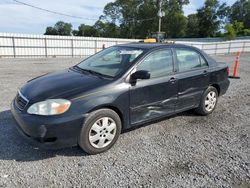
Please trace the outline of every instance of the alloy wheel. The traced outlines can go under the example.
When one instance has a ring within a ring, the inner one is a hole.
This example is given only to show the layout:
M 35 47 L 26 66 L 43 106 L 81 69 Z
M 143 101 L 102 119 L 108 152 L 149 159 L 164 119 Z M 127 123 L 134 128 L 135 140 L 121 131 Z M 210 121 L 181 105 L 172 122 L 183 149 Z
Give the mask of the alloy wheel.
M 112 142 L 115 137 L 117 128 L 117 126 L 115 122 L 112 118 L 108 117 L 105 117 L 98 119 L 92 126 L 89 132 L 89 141 L 92 146 L 96 148 L 103 148 L 107 146 Z
M 217 101 L 217 97 L 215 92 L 214 91 L 210 91 L 207 95 L 205 101 L 205 107 L 206 111 L 210 112 L 211 111 L 214 109 Z

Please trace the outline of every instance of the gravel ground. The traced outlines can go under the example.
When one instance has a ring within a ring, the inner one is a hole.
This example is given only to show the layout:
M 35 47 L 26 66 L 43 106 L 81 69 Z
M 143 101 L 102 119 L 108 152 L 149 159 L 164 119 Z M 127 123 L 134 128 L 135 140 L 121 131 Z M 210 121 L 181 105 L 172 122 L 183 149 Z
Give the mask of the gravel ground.
M 250 186 L 250 82 L 250 55 L 246 54 L 241 57 L 239 72 L 241 80 L 232 80 L 228 93 L 220 98 L 217 108 L 213 114 L 207 117 L 197 116 L 194 112 L 190 111 L 173 116 L 162 121 L 153 123 L 122 134 L 118 142 L 112 149 L 105 153 L 93 156 L 89 156 L 76 147 L 52 151 L 40 150 L 31 146 L 20 136 L 15 127 L 15 123 L 11 116 L 9 105 L 16 93 L 17 89 L 23 85 L 27 80 L 39 75 L 68 67 L 76 63 L 80 59 L 0 59 L 0 95 L 1 99 L 0 106 L 0 187 L 119 187 L 223 187 L 239 187 L 246 188 Z M 225 61 L 232 67 L 235 56 L 217 56 L 216 60 Z

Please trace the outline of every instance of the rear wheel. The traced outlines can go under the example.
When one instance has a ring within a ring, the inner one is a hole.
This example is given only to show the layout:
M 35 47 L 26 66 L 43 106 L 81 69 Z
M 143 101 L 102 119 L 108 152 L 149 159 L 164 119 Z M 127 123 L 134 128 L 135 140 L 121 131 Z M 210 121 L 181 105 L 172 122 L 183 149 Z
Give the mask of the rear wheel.
M 79 146 L 86 152 L 89 154 L 95 154 L 100 153 L 106 151 L 112 147 L 114 145 L 118 138 L 120 134 L 121 130 L 121 122 L 120 118 L 118 114 L 112 110 L 108 109 L 101 109 L 90 113 L 90 114 L 86 120 L 82 128 L 78 141 Z
M 206 115 L 211 114 L 214 110 L 217 104 L 218 100 L 218 93 L 217 89 L 211 86 L 209 86 L 206 91 L 205 91 L 203 95 L 199 106 L 196 110 L 197 113 L 202 115 Z

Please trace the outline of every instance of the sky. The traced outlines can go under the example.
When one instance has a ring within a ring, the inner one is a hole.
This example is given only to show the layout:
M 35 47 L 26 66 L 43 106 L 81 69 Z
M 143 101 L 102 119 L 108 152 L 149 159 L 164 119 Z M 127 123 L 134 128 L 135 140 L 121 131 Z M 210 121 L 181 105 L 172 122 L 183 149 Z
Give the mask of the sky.
M 86 24 L 93 24 L 99 17 L 102 13 L 104 7 L 108 2 L 115 1 L 113 0 L 19 0 L 19 1 L 39 7 L 45 9 L 79 17 L 82 17 L 82 19 L 66 17 L 67 16 L 58 15 L 43 11 L 32 8 L 18 3 L 12 0 L 0 0 L 0 32 L 18 33 L 37 34 L 43 34 L 45 31 L 47 26 L 53 26 L 56 22 L 61 20 L 63 21 L 72 23 L 73 29 L 77 29 L 78 26 L 83 23 Z M 187 15 L 191 13 L 195 13 L 197 8 L 199 8 L 203 5 L 205 0 L 190 0 L 190 4 L 184 7 L 184 14 Z M 229 5 L 231 5 L 237 0 L 220 0 L 220 2 L 225 2 Z

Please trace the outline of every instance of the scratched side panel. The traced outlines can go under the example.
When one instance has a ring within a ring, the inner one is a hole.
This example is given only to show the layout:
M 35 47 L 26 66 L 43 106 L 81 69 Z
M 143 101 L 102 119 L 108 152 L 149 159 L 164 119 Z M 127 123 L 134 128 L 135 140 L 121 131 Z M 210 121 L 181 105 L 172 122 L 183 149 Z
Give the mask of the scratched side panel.
M 175 82 L 174 84 L 169 82 L 170 76 L 149 80 L 139 82 L 134 86 L 131 87 L 130 92 L 130 110 L 131 124 L 135 124 L 138 123 L 166 115 L 174 112 L 176 104 L 177 96 L 177 85 Z
M 199 104 L 202 94 L 209 84 L 209 73 L 210 75 L 208 68 L 204 69 L 203 69 L 180 73 L 177 75 L 178 81 L 178 100 L 177 109 L 178 111 L 182 111 L 186 109 L 191 109 L 189 108 L 195 107 Z M 204 70 L 208 70 L 208 74 L 205 75 L 203 74 Z
M 171 99 L 163 100 L 165 101 L 160 101 L 153 103 L 136 107 L 135 108 L 131 108 L 131 116 L 132 124 L 141 122 L 159 117 L 165 116 L 165 115 L 173 113 L 176 105 L 176 98 L 174 95 Z

